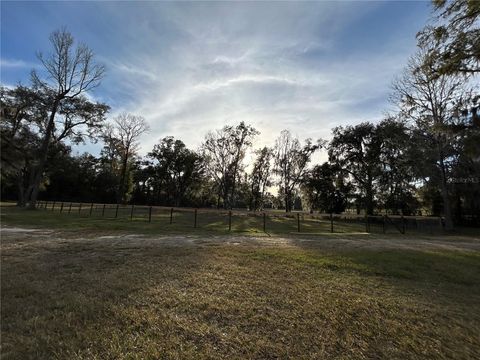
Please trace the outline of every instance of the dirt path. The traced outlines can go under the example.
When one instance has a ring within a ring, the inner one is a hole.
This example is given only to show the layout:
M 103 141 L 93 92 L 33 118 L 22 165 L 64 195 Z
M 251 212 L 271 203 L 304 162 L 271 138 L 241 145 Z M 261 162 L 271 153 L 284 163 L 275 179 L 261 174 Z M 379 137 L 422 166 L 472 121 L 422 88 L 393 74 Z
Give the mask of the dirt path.
M 138 234 L 109 234 L 90 232 L 76 233 L 45 229 L 36 229 L 12 227 L 1 227 L 2 248 L 19 247 L 23 245 L 50 246 L 55 243 L 78 242 L 94 243 L 105 246 L 117 246 L 123 244 L 139 247 L 146 246 L 203 246 L 226 245 L 275 246 L 287 246 L 313 248 L 329 250 L 354 250 L 359 249 L 382 250 L 437 250 L 480 251 L 480 236 L 440 235 L 417 235 L 413 236 L 397 235 L 390 235 L 386 236 L 366 234 L 349 235 L 341 234 L 301 235 L 282 236 L 261 236 L 234 234 L 230 235 L 198 235 L 194 234 L 182 235 L 161 235 L 157 236 Z

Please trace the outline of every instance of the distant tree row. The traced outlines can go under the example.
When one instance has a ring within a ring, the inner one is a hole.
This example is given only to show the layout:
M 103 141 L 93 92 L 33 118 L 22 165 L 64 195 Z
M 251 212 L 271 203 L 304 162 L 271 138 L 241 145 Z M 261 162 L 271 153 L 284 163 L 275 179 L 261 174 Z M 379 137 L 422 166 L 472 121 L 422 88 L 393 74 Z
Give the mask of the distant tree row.
M 254 211 L 275 207 L 290 211 L 294 209 L 340 213 L 348 210 L 370 214 L 381 211 L 406 214 L 425 213 L 444 216 L 446 228 L 450 228 L 466 214 L 480 219 L 480 100 L 477 75 L 480 68 L 479 2 L 457 1 L 433 1 L 439 17 L 418 34 L 418 51 L 410 60 L 401 76 L 393 81 L 391 101 L 398 109 L 377 123 L 368 122 L 333 128 L 331 141 L 306 139 L 303 143 L 287 130 L 281 131 L 272 148 L 253 149 L 254 140 L 261 134 L 252 125 L 242 122 L 209 132 L 198 149 L 190 149 L 179 139 L 169 136 L 162 138 L 144 158 L 138 154 L 140 137 L 149 130 L 146 119 L 125 112 L 107 122 L 108 105 L 93 101 L 86 94 L 100 84 L 105 69 L 94 62 L 92 51 L 84 45 L 75 46 L 73 38 L 64 28 L 51 35 L 52 54 L 38 57 L 45 68 L 40 74 L 32 72 L 31 86 L 1 87 L 1 154 L 2 198 L 16 199 L 20 206 L 34 207 L 39 195 L 46 199 L 225 208 L 247 208 Z M 103 148 L 99 156 L 88 154 L 73 156 L 65 141 L 80 143 L 88 138 L 103 142 Z M 311 164 L 313 153 L 326 150 L 329 160 L 322 164 Z

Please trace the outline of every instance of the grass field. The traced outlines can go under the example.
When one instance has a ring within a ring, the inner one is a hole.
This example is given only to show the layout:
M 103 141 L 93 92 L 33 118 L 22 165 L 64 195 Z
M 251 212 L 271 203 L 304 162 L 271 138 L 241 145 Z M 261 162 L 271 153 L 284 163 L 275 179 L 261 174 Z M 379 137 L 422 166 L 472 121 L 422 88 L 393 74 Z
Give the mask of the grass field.
M 42 202 L 39 210 L 36 214 L 30 214 L 25 220 L 28 224 L 33 218 L 38 226 L 49 226 L 52 222 L 55 227 L 73 228 L 85 226 L 89 228 L 106 229 L 115 229 L 127 231 L 141 230 L 143 232 L 166 233 L 205 232 L 264 234 L 271 235 L 299 234 L 356 233 L 377 233 L 398 234 L 403 227 L 409 233 L 420 233 L 437 234 L 443 231 L 438 217 L 404 217 L 403 222 L 399 217 L 392 218 L 383 225 L 382 216 L 370 216 L 367 227 L 364 216 L 348 215 L 333 215 L 332 220 L 328 214 L 312 214 L 297 212 L 286 214 L 281 211 L 267 211 L 263 214 L 244 211 L 233 211 L 231 218 L 227 210 L 220 210 L 177 208 L 173 209 L 162 207 L 153 207 L 149 215 L 149 206 L 138 206 L 106 204 L 66 203 Z M 11 213 L 5 216 L 13 215 L 12 221 L 22 223 L 21 210 L 15 211 L 10 202 Z M 41 213 L 51 213 L 50 217 Z
M 259 359 L 293 358 L 298 359 L 475 359 L 480 357 L 480 237 L 475 235 L 385 234 L 292 234 L 278 235 L 238 229 L 232 235 L 223 230 L 201 227 L 192 231 L 180 223 L 167 227 L 159 222 L 150 224 L 140 221 L 99 219 L 95 217 L 62 215 L 46 211 L 26 211 L 2 206 L 1 298 L 1 359 L 204 359 L 208 358 Z

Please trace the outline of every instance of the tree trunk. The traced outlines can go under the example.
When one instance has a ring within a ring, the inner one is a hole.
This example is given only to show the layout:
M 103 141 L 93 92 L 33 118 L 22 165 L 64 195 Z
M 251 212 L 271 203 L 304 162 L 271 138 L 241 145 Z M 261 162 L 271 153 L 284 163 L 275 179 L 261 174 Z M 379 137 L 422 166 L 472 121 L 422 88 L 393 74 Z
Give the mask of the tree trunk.
M 18 193 L 18 197 L 17 206 L 21 207 L 25 207 L 26 206 L 25 191 L 23 174 L 21 173 L 20 173 L 17 179 Z
M 233 178 L 233 179 L 231 187 L 230 196 L 230 210 L 232 210 L 234 203 L 235 197 L 236 179 L 236 169 L 235 167 L 235 172 Z
M 39 150 L 39 161 L 37 165 L 34 170 L 33 182 L 31 185 L 32 190 L 28 200 L 29 203 L 28 208 L 31 209 L 35 209 L 39 191 L 40 184 L 42 180 L 43 174 L 47 160 L 48 156 L 48 150 L 50 143 L 51 138 L 54 127 L 54 121 L 56 113 L 58 109 L 60 99 L 58 97 L 54 102 L 47 126 L 44 139 L 43 138 L 42 144 Z
M 367 215 L 373 215 L 373 191 L 372 187 L 373 187 L 371 178 L 370 177 L 367 179 L 366 190 L 366 211 Z
M 127 148 L 124 158 L 122 162 L 122 165 L 120 177 L 120 182 L 117 195 L 117 204 L 123 203 L 125 199 L 124 197 L 126 190 L 125 182 L 126 178 L 128 162 L 129 152 Z
M 291 203 L 291 192 L 286 189 L 285 190 L 285 209 L 287 213 L 292 211 Z
M 441 148 L 439 148 L 439 157 L 441 177 L 441 191 L 443 203 L 444 212 L 445 220 L 445 230 L 453 230 L 454 227 L 453 224 L 452 214 L 450 200 L 447 183 L 445 167 L 443 155 Z
M 223 196 L 224 203 L 223 206 L 224 209 L 230 209 L 229 194 L 229 186 L 230 186 L 228 178 L 227 177 L 224 181 Z
M 446 182 L 442 179 L 442 189 L 441 189 L 444 208 L 445 224 L 445 229 L 448 230 L 453 230 L 454 226 L 453 225 L 452 215 L 451 208 L 450 200 L 448 192 L 448 190 Z

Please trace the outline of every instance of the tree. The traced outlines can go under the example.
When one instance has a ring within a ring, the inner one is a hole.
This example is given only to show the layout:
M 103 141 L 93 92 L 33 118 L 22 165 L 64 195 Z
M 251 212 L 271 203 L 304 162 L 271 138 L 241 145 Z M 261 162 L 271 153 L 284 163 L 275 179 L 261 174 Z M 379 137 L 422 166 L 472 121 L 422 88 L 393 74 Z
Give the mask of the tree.
M 292 137 L 291 133 L 287 130 L 283 130 L 280 135 L 276 140 L 274 150 L 274 173 L 278 175 L 279 179 L 278 183 L 280 192 L 284 198 L 286 212 L 291 212 L 294 198 L 293 196 L 295 188 L 301 181 L 306 171 L 307 166 L 314 152 L 324 146 L 324 142 L 320 139 L 314 144 L 311 139 L 307 139 L 303 148 L 298 139 Z
M 454 127 L 455 137 L 454 148 L 456 156 L 451 171 L 451 177 L 449 183 L 452 196 L 452 211 L 455 222 L 461 224 L 480 224 L 480 116 L 479 112 L 480 98 L 480 93 L 471 98 L 471 103 L 461 112 L 459 121 L 457 121 Z
M 425 27 L 422 31 L 417 34 L 420 47 L 424 48 L 428 45 L 429 49 L 426 59 L 437 75 L 452 74 L 463 74 L 468 75 L 480 72 L 480 30 L 478 20 L 480 16 L 480 2 L 469 0 L 432 0 L 433 5 L 438 14 L 435 19 L 434 23 Z
M 168 197 L 167 202 L 175 206 L 179 206 L 183 205 L 188 196 L 194 188 L 200 185 L 203 173 L 203 160 L 201 156 L 190 150 L 186 146 L 181 140 L 177 140 L 173 137 L 169 136 L 164 138 L 159 142 L 147 156 L 154 161 L 150 166 L 150 180 L 146 180 L 152 185 L 155 194 L 157 194 L 157 201 L 160 201 L 160 193 L 162 189 Z
M 273 155 L 272 150 L 267 147 L 263 147 L 255 152 L 257 156 L 253 164 L 253 168 L 249 178 L 250 185 L 249 204 L 250 210 L 254 211 L 263 209 L 265 194 L 267 187 L 271 185 L 271 162 Z
M 304 198 L 311 211 L 316 210 L 331 213 L 340 213 L 344 211 L 348 204 L 348 197 L 352 187 L 347 183 L 341 171 L 335 166 L 326 162 L 321 165 L 317 165 L 303 177 L 301 188 Z
M 50 40 L 54 51 L 46 58 L 39 52 L 38 57 L 42 64 L 46 73 L 44 79 L 34 70 L 31 75 L 33 89 L 41 95 L 43 105 L 46 110 L 45 118 L 37 119 L 41 136 L 41 143 L 37 152 L 38 156 L 33 171 L 33 175 L 27 193 L 30 208 L 35 208 L 41 181 L 44 175 L 44 171 L 48 158 L 48 151 L 52 143 L 58 143 L 66 138 L 70 138 L 75 142 L 83 141 L 84 137 L 93 135 L 93 131 L 98 129 L 101 125 L 109 108 L 104 104 L 91 102 L 83 94 L 98 86 L 104 74 L 104 67 L 95 63 L 93 52 L 86 45 L 81 44 L 74 49 L 74 38 L 65 28 L 51 33 Z
M 108 124 L 103 131 L 103 138 L 107 148 L 104 150 L 108 152 L 112 162 L 118 162 L 117 166 L 119 177 L 117 196 L 117 203 L 126 203 L 129 199 L 131 188 L 129 185 L 131 179 L 130 168 L 132 160 L 137 153 L 139 146 L 138 140 L 142 134 L 150 130 L 146 121 L 143 117 L 134 115 L 127 113 L 121 113 L 113 119 L 113 124 Z
M 94 172 L 84 172 L 81 168 L 81 157 L 72 156 L 70 147 L 61 143 L 57 143 L 49 148 L 49 155 L 45 170 L 45 175 L 43 183 L 42 190 L 40 197 L 51 199 L 66 201 L 77 199 L 81 201 L 96 201 L 93 196 L 92 191 L 91 184 L 95 176 Z
M 375 125 L 365 122 L 355 126 L 337 127 L 333 129 L 333 138 L 329 145 L 329 161 L 340 169 L 346 174 L 350 175 L 359 192 L 360 199 L 363 204 L 367 214 L 372 215 L 375 205 L 374 201 L 376 189 L 376 182 L 381 174 L 381 167 L 379 162 L 379 158 L 381 151 L 381 140 L 377 135 Z
M 381 142 L 381 147 L 378 161 L 381 167 L 381 173 L 378 181 L 379 195 L 379 199 L 385 209 L 390 211 L 395 214 L 400 213 L 408 215 L 416 212 L 419 205 L 415 197 L 415 187 L 416 173 L 415 169 L 417 162 L 417 148 L 418 144 L 415 140 L 415 138 L 405 122 L 394 118 L 390 117 L 385 119 L 376 125 L 376 133 Z
M 247 151 L 252 144 L 252 140 L 259 132 L 251 126 L 242 122 L 236 126 L 226 126 L 221 129 L 214 132 L 209 132 L 206 136 L 202 148 L 206 162 L 208 174 L 215 180 L 217 191 L 217 206 L 220 207 L 220 200 L 223 199 L 223 207 L 230 210 L 234 205 L 236 193 L 236 188 L 240 174 L 243 170 L 243 160 Z
M 468 97 L 464 87 L 464 81 L 461 77 L 449 75 L 438 75 L 428 60 L 430 48 L 421 48 L 410 60 L 402 76 L 393 83 L 393 94 L 392 101 L 398 105 L 400 110 L 400 116 L 414 123 L 417 151 L 421 153 L 417 157 L 419 171 L 429 171 L 424 177 L 430 181 L 437 181 L 442 195 L 446 229 L 453 229 L 453 223 L 448 180 L 456 156 L 454 145 L 457 135 L 455 128 L 458 116 Z
M 27 87 L 21 86 L 11 89 L 0 87 L 0 94 L 1 113 L 0 120 L 1 148 L 1 165 L 2 187 L 6 183 L 12 182 L 17 190 L 18 198 L 17 206 L 25 206 L 26 202 L 25 185 L 28 181 L 32 165 L 36 156 L 36 152 L 40 144 L 40 140 L 35 125 L 37 119 L 45 115 L 41 100 L 37 92 Z

